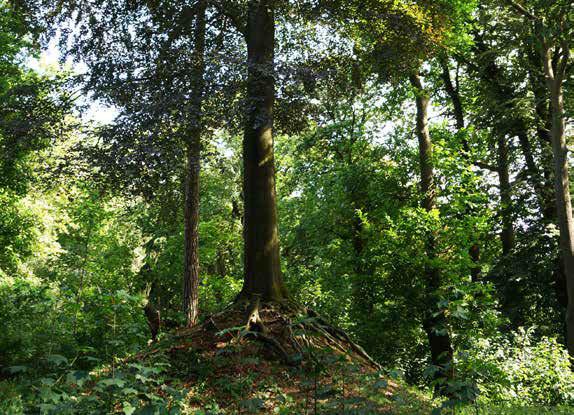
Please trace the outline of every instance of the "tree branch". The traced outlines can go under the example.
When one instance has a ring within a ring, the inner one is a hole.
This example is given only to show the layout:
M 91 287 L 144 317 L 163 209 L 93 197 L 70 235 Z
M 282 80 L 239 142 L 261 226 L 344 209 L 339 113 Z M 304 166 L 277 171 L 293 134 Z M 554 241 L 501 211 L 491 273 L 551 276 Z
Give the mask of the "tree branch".
M 532 21 L 539 21 L 538 17 L 533 14 L 526 9 L 525 7 L 513 0 L 506 0 L 507 3 L 520 14 Z
M 498 171 L 498 168 L 487 163 L 480 161 L 475 161 L 473 164 L 478 167 L 483 169 L 495 172 Z
M 237 9 L 230 6 L 227 2 L 223 1 L 213 1 L 212 3 L 220 12 L 224 16 L 229 19 L 235 28 L 245 37 L 247 36 L 247 27 L 246 23 L 242 20 L 241 12 Z
M 571 54 L 570 52 L 570 48 L 566 40 L 562 40 L 561 45 L 562 51 L 561 55 L 555 76 L 559 79 L 560 83 L 564 79 L 567 72 L 568 65 L 570 58 Z
M 453 56 L 457 62 L 457 63 L 466 65 L 469 68 L 473 70 L 478 72 L 482 70 L 479 66 L 465 58 L 463 55 L 456 53 Z

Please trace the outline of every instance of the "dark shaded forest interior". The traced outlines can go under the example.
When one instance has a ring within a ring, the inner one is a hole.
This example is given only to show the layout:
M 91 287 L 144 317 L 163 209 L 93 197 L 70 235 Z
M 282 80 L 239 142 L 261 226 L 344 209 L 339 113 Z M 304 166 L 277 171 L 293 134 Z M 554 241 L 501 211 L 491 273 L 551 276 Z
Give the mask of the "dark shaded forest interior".
M 573 78 L 574 4 L 568 0 L 57 0 L 0 0 L 0 414 L 461 414 L 574 414 L 574 234 L 569 167 L 573 112 L 571 83 Z

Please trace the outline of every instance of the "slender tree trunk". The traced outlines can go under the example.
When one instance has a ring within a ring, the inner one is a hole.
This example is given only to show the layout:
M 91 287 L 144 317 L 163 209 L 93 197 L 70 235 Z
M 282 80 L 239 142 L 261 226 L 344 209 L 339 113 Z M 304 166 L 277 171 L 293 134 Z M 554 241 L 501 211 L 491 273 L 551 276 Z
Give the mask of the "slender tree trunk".
M 511 186 L 509 174 L 509 166 L 508 147 L 505 136 L 499 136 L 497 142 L 497 171 L 499 178 L 499 187 L 501 207 L 502 224 L 501 237 L 503 255 L 509 254 L 514 246 L 515 235 L 514 234 L 514 226 L 512 214 L 512 209 Z
M 497 156 L 497 171 L 499 184 L 500 206 L 500 213 L 502 226 L 500 234 L 500 238 L 502 245 L 502 253 L 503 257 L 508 256 L 514 247 L 515 238 L 513 214 L 512 211 L 512 189 L 510 181 L 508 145 L 506 136 L 499 133 L 496 144 Z M 507 282 L 504 287 L 502 298 L 502 310 L 509 316 L 513 327 L 517 327 L 523 324 L 522 315 L 518 314 L 513 311 L 522 300 L 519 293 L 512 282 Z
M 450 98 L 453 105 L 453 112 L 456 123 L 456 128 L 460 134 L 465 127 L 465 122 L 464 111 L 461 98 L 457 87 L 453 83 L 450 75 L 450 71 L 447 59 L 440 61 L 442 71 L 441 75 L 443 80 L 444 86 L 447 93 Z M 481 274 L 480 257 L 480 248 L 479 244 L 474 242 L 469 249 L 469 255 L 473 264 L 472 268 L 470 270 L 471 279 L 474 283 L 479 280 Z M 467 140 L 463 139 L 463 147 L 465 158 L 470 159 L 470 148 Z
M 545 221 L 549 223 L 556 223 L 557 219 L 555 205 L 555 195 L 553 191 L 554 175 L 552 146 L 551 143 L 551 123 L 549 111 L 549 101 L 547 96 L 542 93 L 538 88 L 533 87 L 534 97 L 536 101 L 535 105 L 536 119 L 536 131 L 541 149 L 541 155 L 540 159 L 541 169 L 541 173 L 540 180 L 543 184 L 541 196 L 543 200 L 542 215 Z M 544 79 L 541 84 L 544 86 Z
M 426 254 L 429 260 L 426 266 L 426 310 L 423 322 L 423 326 L 428 338 L 431 354 L 431 362 L 438 368 L 435 377 L 451 379 L 453 375 L 453 351 L 450 337 L 447 326 L 447 320 L 444 310 L 438 307 L 439 298 L 438 293 L 441 283 L 440 270 L 432 263 L 436 256 L 436 243 L 434 234 L 429 234 L 426 243 Z M 415 90 L 417 111 L 416 120 L 416 129 L 419 142 L 421 181 L 421 189 L 423 194 L 422 207 L 429 212 L 436 208 L 436 191 L 434 181 L 434 175 L 432 159 L 433 153 L 432 143 L 428 127 L 428 114 L 429 98 L 428 94 L 424 89 L 420 77 L 413 74 L 410 78 L 411 84 Z M 437 387 L 438 392 L 445 394 L 446 390 L 442 387 Z
M 569 180 L 568 151 L 565 134 L 563 83 L 566 65 L 569 57 L 568 51 L 556 71 L 552 62 L 552 50 L 547 47 L 543 50 L 544 68 L 551 104 L 551 136 L 554 165 L 555 193 L 558 223 L 560 234 L 560 247 L 566 281 L 568 301 L 566 316 L 567 345 L 570 355 L 574 357 L 574 225 Z
M 479 77 L 486 88 L 486 93 L 491 96 L 494 101 L 500 103 L 500 108 L 493 114 L 495 121 L 492 126 L 498 138 L 497 143 L 498 172 L 502 209 L 502 225 L 503 229 L 501 236 L 503 247 L 503 254 L 510 252 L 514 244 L 514 227 L 511 213 L 512 203 L 510 192 L 508 149 L 506 142 L 502 142 L 505 136 L 518 136 L 525 159 L 528 171 L 528 178 L 534 189 L 538 200 L 541 201 L 540 193 L 542 188 L 538 169 L 534 161 L 528 136 L 527 124 L 516 107 L 514 102 L 515 94 L 503 71 L 497 64 L 494 58 L 495 54 L 489 49 L 480 35 L 476 39 L 476 52 L 481 58 Z
M 480 280 L 482 273 L 482 269 L 480 265 L 480 246 L 475 242 L 469 249 L 469 255 L 474 265 L 473 266 L 470 271 L 471 277 L 471 282 L 476 282 Z
M 354 256 L 353 266 L 354 276 L 352 282 L 353 308 L 358 314 L 367 315 L 372 315 L 374 310 L 375 302 L 370 278 L 373 274 L 373 270 L 364 258 L 366 241 L 363 234 L 363 230 L 364 226 L 360 218 L 356 213 L 356 209 L 353 208 L 354 216 L 352 220 L 352 241 Z
M 256 295 L 263 300 L 274 301 L 284 299 L 288 295 L 281 276 L 276 200 L 274 155 L 272 130 L 273 122 L 273 108 L 275 96 L 274 75 L 274 0 L 250 0 L 248 4 L 248 19 L 246 33 L 248 56 L 247 105 L 246 123 L 243 144 L 243 172 L 244 214 L 244 284 L 241 297 Z
M 552 127 L 551 112 L 549 95 L 549 91 L 545 77 L 543 61 L 541 59 L 541 55 L 532 47 L 528 54 L 530 66 L 529 71 L 529 81 L 534 98 L 534 105 L 536 117 L 536 131 L 541 151 L 541 166 L 543 186 L 543 190 L 542 197 L 543 201 L 542 216 L 545 222 L 549 224 L 558 224 L 554 184 L 554 168 L 551 131 Z M 558 303 L 565 309 L 567 308 L 568 300 L 562 253 L 560 252 L 554 264 L 553 277 L 555 285 L 555 292 Z
M 456 123 L 456 127 L 458 131 L 460 131 L 465 128 L 464 114 L 461 97 L 458 90 L 453 83 L 450 75 L 450 71 L 448 63 L 445 59 L 440 62 L 442 71 L 441 74 L 445 89 L 451 100 L 453 107 L 453 112 Z M 465 140 L 465 151 L 468 151 L 468 144 Z
M 186 325 L 191 326 L 196 324 L 199 312 L 199 256 L 198 252 L 199 244 L 198 226 L 199 222 L 199 196 L 200 156 L 202 125 L 202 104 L 203 100 L 205 63 L 204 59 L 205 47 L 206 15 L 207 0 L 199 0 L 194 31 L 194 45 L 192 69 L 192 96 L 187 116 L 190 121 L 186 145 L 185 207 L 184 211 L 185 231 L 185 254 L 183 288 L 183 309 L 186 316 Z
M 538 140 L 541 150 L 541 176 L 540 181 L 543 182 L 543 191 L 542 195 L 544 202 L 542 213 L 544 219 L 549 223 L 556 223 L 557 218 L 556 213 L 553 187 L 554 179 L 554 173 L 551 134 L 550 104 L 549 93 L 546 83 L 543 66 L 539 53 L 532 47 L 528 52 L 528 57 L 530 65 L 529 72 L 529 82 L 534 98 L 534 107 L 536 116 L 535 123 Z
M 151 336 L 151 340 L 155 342 L 159 333 L 161 329 L 161 315 L 160 311 L 157 306 L 154 302 L 155 296 L 156 298 L 155 292 L 157 288 L 155 281 L 151 281 L 146 289 L 147 304 L 144 307 L 144 313 L 150 330 Z M 144 278 L 144 280 L 148 280 L 151 273 L 151 269 L 147 263 L 142 269 L 142 273 L 147 274 Z
M 531 141 L 529 137 L 527 124 L 521 119 L 517 119 L 516 133 L 521 149 L 525 159 L 526 169 L 527 169 L 529 181 L 535 192 L 543 216 L 546 220 L 548 213 L 546 210 L 546 196 L 545 198 L 546 191 L 543 177 L 536 163 L 533 152 Z

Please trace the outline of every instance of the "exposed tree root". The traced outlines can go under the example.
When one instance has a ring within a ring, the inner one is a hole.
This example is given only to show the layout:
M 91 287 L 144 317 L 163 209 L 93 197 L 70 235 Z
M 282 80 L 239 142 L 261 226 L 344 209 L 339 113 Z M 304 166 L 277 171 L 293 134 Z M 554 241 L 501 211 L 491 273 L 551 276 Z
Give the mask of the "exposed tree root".
M 304 365 L 315 351 L 327 348 L 374 369 L 380 369 L 380 365 L 376 362 L 342 330 L 330 324 L 313 310 L 305 308 L 291 301 L 266 303 L 261 302 L 260 297 L 254 296 L 250 301 L 242 300 L 231 305 L 221 312 L 208 317 L 202 324 L 192 328 L 183 328 L 174 334 L 180 344 L 172 347 L 173 349 L 190 348 L 206 351 L 212 349 L 222 347 L 226 344 L 248 345 L 251 340 L 262 344 L 287 366 Z
M 284 363 L 290 366 L 296 366 L 299 361 L 293 358 L 293 356 L 289 354 L 276 338 L 267 335 L 263 333 L 259 332 L 250 331 L 243 337 L 248 338 L 252 338 L 258 340 L 271 347 L 275 352 L 282 359 Z
M 314 311 L 310 309 L 307 309 L 308 315 L 316 320 L 317 323 L 312 325 L 314 329 L 325 334 L 325 336 L 331 339 L 334 343 L 340 346 L 345 345 L 349 345 L 353 352 L 375 368 L 380 369 L 380 365 L 370 357 L 362 347 L 350 339 L 350 337 L 342 330 L 331 325 Z
M 249 305 L 246 322 L 246 330 L 249 332 L 254 332 L 265 333 L 266 329 L 261 319 L 259 314 L 260 304 L 260 296 L 255 296 Z

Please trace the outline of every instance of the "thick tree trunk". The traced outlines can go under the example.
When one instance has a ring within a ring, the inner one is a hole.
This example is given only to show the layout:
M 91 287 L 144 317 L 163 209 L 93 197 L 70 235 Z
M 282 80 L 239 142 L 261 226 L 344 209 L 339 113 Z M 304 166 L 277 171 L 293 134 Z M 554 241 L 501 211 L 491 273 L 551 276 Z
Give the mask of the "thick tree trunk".
M 184 234 L 185 244 L 183 290 L 183 308 L 186 318 L 186 325 L 191 326 L 197 322 L 199 311 L 199 237 L 198 233 L 199 217 L 199 194 L 200 156 L 202 125 L 202 104 L 203 100 L 205 63 L 204 61 L 206 21 L 206 8 L 207 0 L 200 0 L 198 6 L 194 34 L 194 45 L 192 69 L 192 96 L 189 107 L 189 114 L 186 114 L 190 124 L 188 130 L 186 146 L 186 172 L 185 185 Z
M 448 330 L 445 312 L 437 306 L 439 300 L 437 292 L 440 288 L 441 279 L 440 272 L 432 263 L 436 256 L 436 244 L 434 234 L 429 234 L 426 243 L 426 254 L 429 260 L 425 270 L 426 284 L 426 310 L 423 322 L 423 326 L 428 338 L 431 354 L 431 361 L 438 369 L 434 377 L 451 379 L 453 375 L 453 351 L 450 336 Z M 421 179 L 421 189 L 423 194 L 422 207 L 429 212 L 436 208 L 436 194 L 432 159 L 433 155 L 432 143 L 428 127 L 428 115 L 429 97 L 422 84 L 420 77 L 413 74 L 410 78 L 411 84 L 415 90 L 417 111 L 416 118 L 416 128 L 419 144 Z M 446 393 L 444 388 L 438 386 L 437 391 L 441 393 Z
M 243 144 L 243 179 L 244 207 L 244 284 L 241 297 L 257 296 L 264 300 L 280 300 L 286 297 L 287 293 L 281 276 L 276 200 L 274 155 L 272 130 L 273 122 L 273 108 L 275 96 L 274 77 L 274 38 L 275 34 L 273 0 L 250 0 L 248 6 L 248 19 L 246 33 L 248 56 L 247 105 L 246 123 Z
M 512 214 L 512 209 L 511 186 L 509 172 L 509 167 L 508 148 L 505 136 L 499 136 L 497 142 L 497 171 L 499 178 L 499 187 L 501 207 L 502 224 L 501 237 L 503 255 L 509 254 L 514 246 L 515 235 L 514 232 L 514 224 Z
M 564 113 L 563 80 L 566 62 L 568 61 L 568 54 L 564 57 L 565 61 L 559 65 L 562 69 L 555 70 L 552 63 L 552 51 L 547 47 L 543 54 L 545 75 L 551 102 L 551 136 L 554 165 L 555 195 L 558 224 L 560 232 L 560 248 L 567 289 L 568 302 L 566 314 L 567 345 L 570 355 L 574 357 L 574 225 L 570 193 L 568 157 L 568 151 L 566 142 Z

